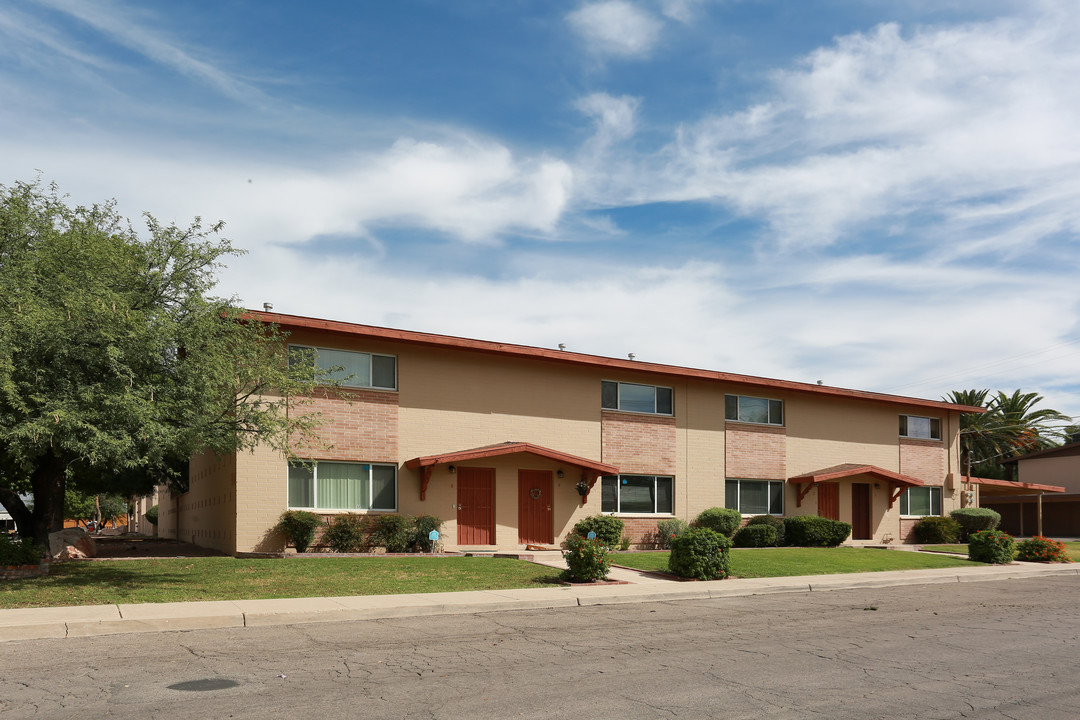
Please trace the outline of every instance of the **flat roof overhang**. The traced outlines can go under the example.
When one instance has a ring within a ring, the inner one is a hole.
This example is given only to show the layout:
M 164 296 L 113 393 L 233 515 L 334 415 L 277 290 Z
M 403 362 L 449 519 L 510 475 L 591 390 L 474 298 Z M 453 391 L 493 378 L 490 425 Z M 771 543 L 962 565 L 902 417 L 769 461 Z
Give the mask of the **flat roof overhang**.
M 926 485 L 922 480 L 884 469 L 876 466 L 864 464 L 849 463 L 834 466 L 791 477 L 787 480 L 794 484 L 802 485 L 797 494 L 797 506 L 801 508 L 801 502 L 811 488 L 818 483 L 853 478 L 859 476 L 868 476 L 888 482 L 892 488 L 889 504 L 890 510 L 903 492 L 910 487 L 918 487 Z
M 426 493 L 434 467 L 438 465 L 450 465 L 474 460 L 519 453 L 529 454 L 580 468 L 582 475 L 581 480 L 586 482 L 590 491 L 600 475 L 614 475 L 619 473 L 618 467 L 530 443 L 509 441 L 502 443 L 475 448 L 414 458 L 405 462 L 406 469 L 421 469 L 421 500 L 426 500 Z M 584 504 L 587 493 L 581 497 Z
M 979 485 L 981 496 L 989 498 L 1012 496 L 1028 496 L 1041 495 L 1045 493 L 1062 493 L 1066 492 L 1066 487 L 1032 483 L 1014 482 L 990 478 L 964 477 L 963 482 Z

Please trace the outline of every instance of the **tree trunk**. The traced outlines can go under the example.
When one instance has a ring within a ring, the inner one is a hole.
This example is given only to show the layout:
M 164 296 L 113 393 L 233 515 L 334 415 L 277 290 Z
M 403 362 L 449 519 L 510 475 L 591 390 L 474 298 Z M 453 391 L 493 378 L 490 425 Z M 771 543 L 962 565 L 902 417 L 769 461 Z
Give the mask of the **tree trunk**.
M 32 515 L 20 496 L 14 491 L 9 488 L 0 488 L 0 503 L 4 506 L 15 522 L 17 529 L 21 536 L 26 537 L 30 537 L 32 530 Z
M 49 533 L 62 530 L 64 519 L 64 505 L 66 481 L 65 472 L 66 468 L 63 459 L 50 453 L 42 461 L 31 475 L 31 483 L 34 500 L 30 535 L 34 538 L 35 546 L 48 549 Z

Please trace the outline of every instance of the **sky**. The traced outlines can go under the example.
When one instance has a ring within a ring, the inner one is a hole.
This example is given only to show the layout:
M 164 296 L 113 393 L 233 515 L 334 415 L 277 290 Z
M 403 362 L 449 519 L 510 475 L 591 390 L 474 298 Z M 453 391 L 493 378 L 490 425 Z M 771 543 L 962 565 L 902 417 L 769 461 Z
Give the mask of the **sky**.
M 78 205 L 116 199 L 121 212 L 137 221 L 143 212 L 186 227 L 195 217 L 226 223 L 223 235 L 248 253 L 228 260 L 216 291 L 254 309 L 269 301 L 278 312 L 588 353 L 929 398 L 968 388 L 1040 392 L 1045 407 L 1080 416 L 1080 3 L 1050 0 L 574 0 L 428 0 L 368 1 L 188 0 L 154 3 L 91 0 L 18 0 L 0 3 L 0 182 L 53 181 Z

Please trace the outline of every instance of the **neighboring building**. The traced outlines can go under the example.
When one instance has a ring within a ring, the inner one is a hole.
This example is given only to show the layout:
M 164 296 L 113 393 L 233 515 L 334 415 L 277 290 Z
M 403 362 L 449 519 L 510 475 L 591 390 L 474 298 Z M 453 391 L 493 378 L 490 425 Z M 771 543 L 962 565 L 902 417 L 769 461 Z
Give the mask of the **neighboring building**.
M 1053 537 L 1080 537 L 1080 441 L 1074 440 L 1066 445 L 1005 460 L 1003 464 L 1016 464 L 1020 488 L 1005 497 L 985 497 L 983 506 L 992 508 L 1003 516 L 1000 529 L 1022 536 L 1037 534 L 1040 507 L 1042 516 L 1042 534 Z
M 818 514 L 852 523 L 852 543 L 902 543 L 920 516 L 945 513 L 977 498 L 977 488 L 961 483 L 958 452 L 959 415 L 983 410 L 943 402 L 567 352 L 254 311 L 250 316 L 290 331 L 289 345 L 318 349 L 320 365 L 347 368 L 354 397 L 346 402 L 333 389 L 321 392 L 311 408 L 324 416 L 323 436 L 332 448 L 296 451 L 316 464 L 290 466 L 285 457 L 266 448 L 219 459 L 209 454 L 192 458 L 188 492 L 178 496 L 160 492 L 158 534 L 230 552 L 281 551 L 284 539 L 271 530 L 285 508 L 311 509 L 329 516 L 339 512 L 433 514 L 444 520 L 443 537 L 447 549 L 520 549 L 529 544 L 555 546 L 580 518 L 603 511 L 622 517 L 633 540 L 648 540 L 660 519 L 676 517 L 689 521 L 709 506 L 735 507 L 746 516 Z

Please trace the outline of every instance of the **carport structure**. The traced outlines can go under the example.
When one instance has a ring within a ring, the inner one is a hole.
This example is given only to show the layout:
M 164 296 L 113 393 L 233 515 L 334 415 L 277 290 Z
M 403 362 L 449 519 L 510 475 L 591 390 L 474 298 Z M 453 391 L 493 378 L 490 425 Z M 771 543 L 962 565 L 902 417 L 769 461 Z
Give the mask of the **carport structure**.
M 1025 500 L 1033 500 L 1036 504 L 1036 535 L 1043 535 L 1043 495 L 1049 493 L 1064 493 L 1066 489 L 1060 486 L 1042 484 L 1018 482 L 988 478 L 970 477 L 965 477 L 964 481 L 979 486 L 980 498 L 980 506 L 985 501 L 991 502 L 995 499 L 1006 499 L 1019 502 L 1022 510 L 1019 514 L 1019 535 L 1024 535 L 1022 506 Z

